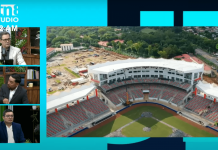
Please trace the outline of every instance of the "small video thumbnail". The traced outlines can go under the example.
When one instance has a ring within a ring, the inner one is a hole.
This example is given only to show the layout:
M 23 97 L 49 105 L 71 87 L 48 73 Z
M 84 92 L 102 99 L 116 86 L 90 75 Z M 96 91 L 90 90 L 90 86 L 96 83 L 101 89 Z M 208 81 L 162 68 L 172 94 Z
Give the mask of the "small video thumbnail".
M 40 68 L 38 67 L 0 67 L 0 104 L 39 104 L 40 102 L 40 82 L 39 78 L 40 72 Z
M 5 65 L 39 65 L 40 63 L 40 28 L 38 27 L 28 27 L 22 28 L 18 27 L 16 28 L 3 28 L 0 32 L 0 64 Z
M 40 106 L 0 106 L 0 143 L 40 143 Z

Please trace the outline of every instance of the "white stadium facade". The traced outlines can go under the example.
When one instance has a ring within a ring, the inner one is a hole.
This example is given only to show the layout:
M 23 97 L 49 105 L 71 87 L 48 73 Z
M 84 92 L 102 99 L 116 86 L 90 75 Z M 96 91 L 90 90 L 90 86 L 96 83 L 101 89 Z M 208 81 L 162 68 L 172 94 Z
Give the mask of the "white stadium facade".
M 64 92 L 57 96 L 50 96 L 47 100 L 47 136 L 50 137 L 63 136 L 61 137 L 71 136 L 85 129 L 90 128 L 112 116 L 129 102 L 134 103 L 145 100 L 145 95 L 142 91 L 149 91 L 148 96 L 149 100 L 155 100 L 156 103 L 160 102 L 172 105 L 174 107 L 181 108 L 179 110 L 196 115 L 209 122 L 214 122 L 218 121 L 218 105 L 216 102 L 218 98 L 218 89 L 216 85 L 213 85 L 203 82 L 204 65 L 191 62 L 187 62 L 179 60 L 169 59 L 155 59 L 151 58 L 147 59 L 131 59 L 108 62 L 91 66 L 88 67 L 88 73 L 92 78 L 93 83 L 88 86 L 83 86 L 78 89 L 73 89 L 69 92 Z M 95 92 L 94 96 L 89 94 Z M 212 128 L 217 129 L 217 127 L 211 126 Z

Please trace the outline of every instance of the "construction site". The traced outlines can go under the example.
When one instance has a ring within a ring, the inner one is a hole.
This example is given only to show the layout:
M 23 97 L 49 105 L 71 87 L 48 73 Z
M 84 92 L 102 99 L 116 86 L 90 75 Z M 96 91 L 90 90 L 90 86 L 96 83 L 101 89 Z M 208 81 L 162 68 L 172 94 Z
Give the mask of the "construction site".
M 88 74 L 88 66 L 106 62 L 108 61 L 112 61 L 130 59 L 136 59 L 133 57 L 125 56 L 117 53 L 100 48 L 92 47 L 91 49 L 81 50 L 69 53 L 60 53 L 48 61 L 47 62 L 47 92 L 48 96 L 52 94 L 60 94 L 60 92 L 70 90 L 73 88 L 80 88 L 81 85 L 88 85 L 92 82 L 91 78 Z M 213 77 L 208 77 L 208 75 L 204 75 L 203 77 L 205 82 L 209 83 L 213 83 L 218 84 L 218 80 L 217 77 Z M 211 71 L 216 74 L 216 76 L 218 75 L 216 71 Z
M 81 50 L 74 52 L 63 54 L 65 53 L 60 53 L 48 61 L 47 62 L 47 92 L 48 96 L 52 94 L 57 95 L 61 93 L 59 92 L 70 90 L 74 88 L 80 88 L 81 85 L 89 85 L 92 81 L 91 82 L 91 78 L 87 73 L 89 64 L 90 65 L 94 65 L 100 63 L 104 63 L 108 61 L 112 61 L 130 59 L 135 59 L 132 57 L 126 56 L 118 54 L 114 52 L 105 50 L 101 48 L 98 48 L 92 47 L 92 49 L 86 50 Z

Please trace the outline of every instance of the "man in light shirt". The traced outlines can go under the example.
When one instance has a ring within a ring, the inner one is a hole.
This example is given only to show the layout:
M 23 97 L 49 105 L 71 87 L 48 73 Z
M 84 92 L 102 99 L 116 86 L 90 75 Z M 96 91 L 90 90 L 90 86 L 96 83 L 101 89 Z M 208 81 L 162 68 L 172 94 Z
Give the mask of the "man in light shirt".
M 2 54 L 4 50 L 6 55 L 5 61 L 6 60 L 13 59 L 13 65 L 26 65 L 26 63 L 24 59 L 23 58 L 22 54 L 20 50 L 20 48 L 15 47 L 11 46 L 11 38 L 9 33 L 5 31 L 4 31 L 0 33 L 0 44 L 1 42 L 2 46 L 0 46 L 0 60 L 3 60 L 4 56 L 4 55 Z
M 14 118 L 14 113 L 10 109 L 6 109 L 3 113 L 3 120 L 5 121 L 0 122 L 0 143 L 24 143 L 26 141 L 24 137 L 24 135 L 20 124 L 16 123 L 13 122 Z
M 21 78 L 19 74 L 11 74 L 8 80 L 8 84 L 3 84 L 0 90 L 0 104 L 29 104 L 29 102 L 27 96 L 27 90 L 20 86 Z

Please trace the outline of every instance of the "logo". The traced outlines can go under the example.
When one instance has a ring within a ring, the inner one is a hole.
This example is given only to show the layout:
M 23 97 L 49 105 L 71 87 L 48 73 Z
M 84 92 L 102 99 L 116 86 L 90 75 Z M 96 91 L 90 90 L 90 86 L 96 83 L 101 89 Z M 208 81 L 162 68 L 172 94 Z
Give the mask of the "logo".
M 1 12 L 0 11 L 1 16 L 0 18 L 1 22 L 10 22 L 10 23 L 14 22 L 18 22 L 19 20 L 17 16 L 18 14 L 18 6 L 14 4 L 1 4 L 0 10 Z
M 17 6 L 10 4 L 2 4 L 1 7 L 1 13 L 3 16 L 7 15 L 5 16 L 13 15 L 11 16 L 16 16 L 18 13 L 18 6 Z

